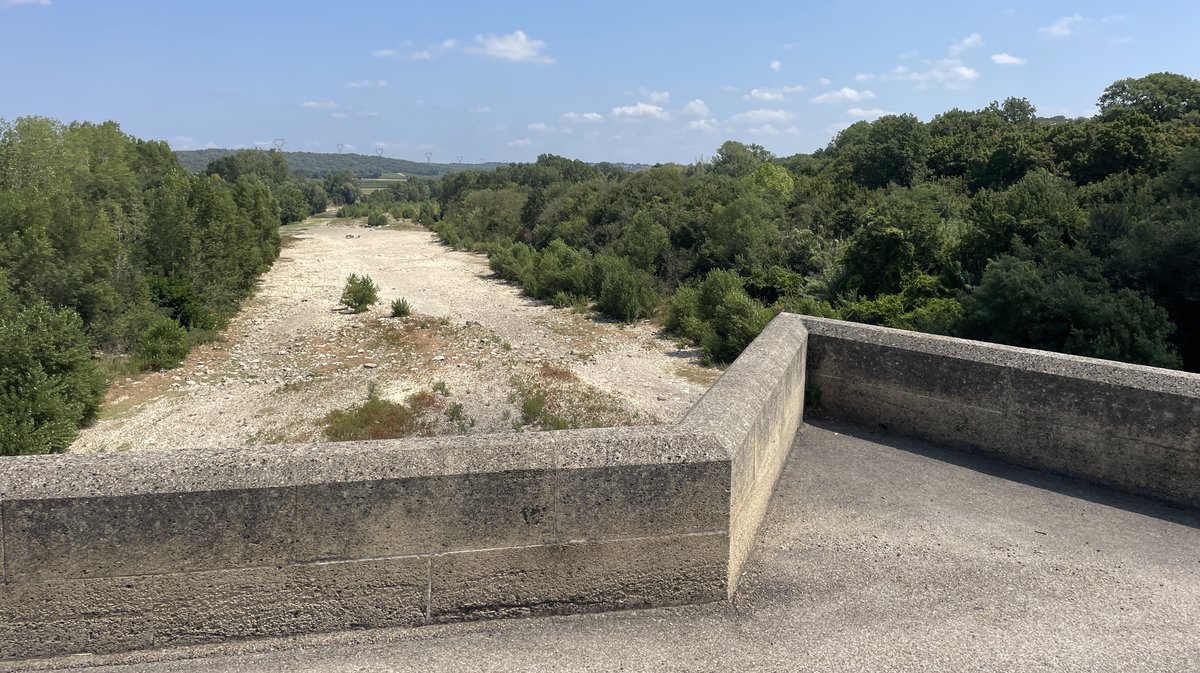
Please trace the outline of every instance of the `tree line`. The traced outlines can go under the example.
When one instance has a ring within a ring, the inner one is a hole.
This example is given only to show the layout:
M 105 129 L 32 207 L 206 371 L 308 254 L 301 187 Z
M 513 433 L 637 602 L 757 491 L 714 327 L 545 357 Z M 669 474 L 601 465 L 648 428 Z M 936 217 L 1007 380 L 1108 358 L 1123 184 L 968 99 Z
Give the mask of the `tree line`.
M 621 321 L 658 316 L 669 331 L 698 343 L 710 362 L 729 362 L 779 310 L 1200 372 L 1200 82 L 1178 74 L 1159 73 L 1112 83 L 1100 96 L 1095 117 L 1043 119 L 1026 99 L 1010 98 L 978 110 L 950 110 L 925 123 L 908 114 L 855 123 L 817 152 L 776 158 L 763 147 L 726 141 L 711 161 L 688 166 L 662 165 L 632 173 L 548 155 L 486 173 L 469 171 L 445 176 L 436 187 L 439 217 L 433 227 L 452 246 L 487 252 L 495 272 L 522 285 L 526 293 L 564 305 L 591 303 Z
M 220 159 L 202 176 L 187 171 L 165 143 L 134 139 L 113 123 L 63 123 L 43 118 L 29 117 L 0 123 L 0 455 L 57 452 L 70 445 L 80 425 L 94 419 L 110 377 L 135 370 L 167 368 L 179 363 L 192 345 L 214 338 L 280 251 L 279 225 L 327 208 L 323 185 L 293 178 L 276 154 L 252 152 Z

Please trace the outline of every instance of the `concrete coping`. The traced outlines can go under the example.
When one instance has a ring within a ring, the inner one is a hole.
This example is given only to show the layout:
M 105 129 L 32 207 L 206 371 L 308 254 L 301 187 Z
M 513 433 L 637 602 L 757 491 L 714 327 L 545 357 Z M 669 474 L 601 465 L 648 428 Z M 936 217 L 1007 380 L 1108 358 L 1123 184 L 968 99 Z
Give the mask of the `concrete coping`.
M 804 316 L 802 321 L 811 335 L 885 346 L 949 358 L 983 363 L 1040 373 L 1087 380 L 1121 386 L 1200 399 L 1200 374 L 1052 352 L 861 324 Z

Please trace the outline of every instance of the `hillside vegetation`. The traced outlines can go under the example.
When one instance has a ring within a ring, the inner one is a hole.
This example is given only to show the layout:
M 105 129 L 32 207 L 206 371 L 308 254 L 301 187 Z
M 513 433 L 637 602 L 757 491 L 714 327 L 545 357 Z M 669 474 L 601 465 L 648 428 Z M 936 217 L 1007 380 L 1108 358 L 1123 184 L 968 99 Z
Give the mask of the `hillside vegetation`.
M 925 123 L 910 115 L 890 115 L 850 125 L 822 151 L 777 159 L 762 147 L 727 141 L 710 162 L 688 166 L 661 165 L 631 175 L 545 154 L 535 163 L 446 176 L 436 191 L 439 219 L 433 226 L 450 245 L 488 252 L 495 272 L 522 285 L 527 293 L 565 306 L 593 302 L 603 312 L 625 321 L 660 316 L 669 331 L 700 344 L 710 362 L 727 362 L 735 357 L 777 311 L 787 311 L 1200 372 L 1200 138 L 1200 81 L 1161 73 L 1117 82 L 1102 93 L 1096 118 L 1041 120 L 1027 99 L 1012 98 L 975 111 L 951 110 Z M 367 198 L 384 201 L 393 195 L 380 193 Z
M 272 159 L 254 167 L 232 160 L 207 175 L 195 175 L 183 168 L 165 143 L 138 140 L 122 133 L 116 124 L 62 123 L 42 118 L 23 118 L 0 124 L 0 455 L 61 451 L 72 441 L 79 425 L 94 418 L 110 376 L 122 372 L 173 367 L 183 359 L 191 345 L 212 338 L 280 252 L 280 222 L 288 218 L 280 203 L 304 190 L 284 173 L 262 178 Z M 313 207 L 325 208 L 324 191 L 314 195 Z M 309 213 L 310 203 L 304 199 L 299 218 Z
M 469 170 L 489 171 L 506 164 L 497 162 L 477 164 L 420 162 L 386 157 L 347 153 L 281 152 L 287 167 L 292 173 L 306 177 L 319 178 L 328 174 L 348 171 L 360 178 L 374 178 L 393 173 L 426 177 L 438 177 L 458 171 Z M 213 161 L 248 150 L 215 149 L 187 150 L 177 152 L 181 164 L 190 171 L 197 172 L 204 171 Z

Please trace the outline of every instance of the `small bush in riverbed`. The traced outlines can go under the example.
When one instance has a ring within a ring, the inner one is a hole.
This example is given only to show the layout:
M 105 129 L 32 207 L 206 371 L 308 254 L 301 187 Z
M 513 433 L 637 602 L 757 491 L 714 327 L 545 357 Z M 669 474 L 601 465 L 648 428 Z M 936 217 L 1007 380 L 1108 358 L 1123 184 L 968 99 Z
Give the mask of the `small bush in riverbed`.
M 392 317 L 408 317 L 411 313 L 411 307 L 405 298 L 397 298 L 391 304 L 391 311 Z
M 362 313 L 370 306 L 378 303 L 378 288 L 368 275 L 359 276 L 351 273 L 348 277 L 339 302 L 355 313 Z
M 414 436 L 433 436 L 436 424 L 424 413 L 440 404 L 435 396 L 427 392 L 415 393 L 403 404 L 384 399 L 379 396 L 375 386 L 371 384 L 368 389 L 367 401 L 343 410 L 335 410 L 328 413 L 325 418 L 324 436 L 333 441 L 378 440 Z

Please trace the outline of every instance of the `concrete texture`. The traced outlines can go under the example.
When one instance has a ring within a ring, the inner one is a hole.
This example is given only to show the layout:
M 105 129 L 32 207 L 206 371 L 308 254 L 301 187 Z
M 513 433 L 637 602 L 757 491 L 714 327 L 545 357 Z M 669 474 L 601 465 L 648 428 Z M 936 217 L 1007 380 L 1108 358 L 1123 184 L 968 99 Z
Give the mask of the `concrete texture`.
M 809 332 L 808 381 L 819 394 L 819 405 L 810 413 L 942 443 L 1030 467 L 1066 474 L 1190 507 L 1200 507 L 1200 375 L 815 318 L 803 318 Z
M 529 614 L 555 614 L 721 600 L 728 563 L 729 460 L 714 439 L 672 428 L 627 428 L 489 437 L 330 445 L 223 452 L 205 469 L 202 452 L 128 454 L 129 460 L 14 459 L 16 469 L 0 475 L 0 529 L 4 575 L 0 588 L 0 660 L 78 652 L 108 652 L 235 639 Z M 279 469 L 273 480 L 259 472 Z
M 821 420 L 800 430 L 758 537 L 734 602 L 529 620 L 521 619 L 266 640 L 107 657 L 75 657 L 8 665 L 13 670 L 85 669 L 94 673 L 172 673 L 252 671 L 423 671 L 916 671 L 1195 672 L 1200 666 L 1200 513 L 894 436 L 865 434 L 853 426 Z
M 806 362 L 807 330 L 800 315 L 780 314 L 743 352 L 724 374 L 688 412 L 679 425 L 688 431 L 715 436 L 730 456 L 732 473 L 729 522 L 730 549 L 727 588 L 730 598 L 734 595 L 745 563 L 795 434 L 803 419 Z

